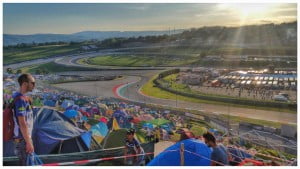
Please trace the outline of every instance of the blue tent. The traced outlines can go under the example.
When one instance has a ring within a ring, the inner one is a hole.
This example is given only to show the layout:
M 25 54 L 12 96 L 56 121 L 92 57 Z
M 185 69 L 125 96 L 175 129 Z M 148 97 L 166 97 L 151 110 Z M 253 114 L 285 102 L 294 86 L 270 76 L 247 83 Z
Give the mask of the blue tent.
M 108 132 L 108 128 L 106 124 L 102 122 L 101 122 L 97 124 L 93 126 L 92 126 L 90 130 L 91 130 L 93 135 L 101 136 L 104 137 L 106 136 Z
M 159 127 L 163 129 L 164 129 L 168 132 L 171 132 L 172 131 L 171 127 L 167 124 L 164 124 Z
M 151 166 L 180 166 L 180 149 L 181 143 L 184 143 L 184 149 L 186 150 L 184 153 L 184 162 L 185 166 L 209 166 L 210 164 L 211 149 L 204 143 L 202 141 L 195 139 L 187 139 L 173 145 L 169 147 L 165 150 L 166 152 L 162 152 L 146 165 Z M 171 152 L 167 152 L 171 150 L 179 150 L 177 151 Z M 195 153 L 195 154 L 189 153 L 191 152 Z
M 71 106 L 74 105 L 74 101 L 70 100 L 64 100 L 62 104 L 61 105 L 62 108 L 66 109 Z
M 80 109 L 78 105 L 72 105 L 68 107 L 67 106 L 66 110 L 74 110 L 78 111 Z
M 116 110 L 112 115 L 112 117 L 116 119 L 118 123 L 121 128 L 128 128 L 130 127 L 130 123 L 128 119 L 128 114 L 120 110 Z
M 153 124 L 149 123 L 144 123 L 143 126 L 143 128 L 147 128 L 145 127 L 152 129 L 154 128 Z
M 77 116 L 78 114 L 79 113 L 75 110 L 71 110 L 73 109 L 69 110 L 68 110 L 64 112 L 64 115 L 69 118 L 73 118 Z
M 52 100 L 45 100 L 43 104 L 46 106 L 55 107 L 56 104 L 57 103 Z
M 39 111 L 33 113 L 34 117 L 34 124 L 32 133 L 32 137 L 35 150 L 36 154 L 48 154 L 67 153 L 88 151 L 91 145 L 92 137 L 91 132 L 85 131 L 79 128 L 70 120 L 66 117 L 60 113 L 51 109 L 43 108 Z M 8 151 L 14 151 L 14 148 L 13 148 Z M 7 152 L 4 154 L 12 154 Z

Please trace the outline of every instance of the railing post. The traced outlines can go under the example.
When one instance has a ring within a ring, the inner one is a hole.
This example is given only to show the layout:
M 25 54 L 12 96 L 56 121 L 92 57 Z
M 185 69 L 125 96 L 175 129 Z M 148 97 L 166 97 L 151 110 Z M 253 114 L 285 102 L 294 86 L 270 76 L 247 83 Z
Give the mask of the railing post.
M 180 152 L 180 165 L 183 166 L 184 166 L 184 143 L 181 143 Z

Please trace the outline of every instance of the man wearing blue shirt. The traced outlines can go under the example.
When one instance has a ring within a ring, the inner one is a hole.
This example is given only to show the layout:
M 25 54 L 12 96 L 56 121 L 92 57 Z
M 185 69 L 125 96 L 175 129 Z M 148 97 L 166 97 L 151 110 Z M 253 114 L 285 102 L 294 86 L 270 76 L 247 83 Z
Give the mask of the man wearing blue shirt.
M 16 147 L 16 154 L 19 159 L 20 165 L 24 166 L 26 163 L 27 155 L 33 153 L 34 149 L 31 137 L 33 126 L 33 112 L 28 97 L 24 95 L 28 92 L 30 92 L 34 89 L 35 85 L 35 79 L 29 74 L 23 74 L 18 78 L 18 82 L 20 86 L 20 90 L 13 95 L 14 99 L 18 97 L 20 97 L 20 99 L 16 100 L 14 107 L 14 137 L 13 135 L 15 145 Z
M 211 154 L 211 166 L 222 166 L 227 165 L 229 164 L 228 159 L 228 155 L 227 151 L 225 147 L 221 145 L 217 145 L 215 136 L 212 133 L 208 132 L 202 135 L 204 139 L 206 144 L 210 147 L 212 147 L 213 150 Z

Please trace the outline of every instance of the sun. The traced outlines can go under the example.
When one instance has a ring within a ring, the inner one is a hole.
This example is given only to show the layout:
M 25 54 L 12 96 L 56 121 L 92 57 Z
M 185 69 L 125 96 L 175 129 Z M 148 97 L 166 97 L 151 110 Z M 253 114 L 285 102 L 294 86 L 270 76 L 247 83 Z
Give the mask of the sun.
M 233 6 L 237 12 L 241 14 L 241 17 L 256 17 L 261 16 L 265 14 L 270 10 L 270 6 L 259 4 L 233 4 Z
M 272 4 L 262 4 L 258 3 L 254 4 L 244 3 L 235 4 L 231 3 L 227 3 L 225 4 L 221 4 L 220 3 L 219 8 L 224 10 L 228 10 L 235 13 L 237 15 L 241 17 L 239 18 L 262 18 L 266 16 L 274 7 Z

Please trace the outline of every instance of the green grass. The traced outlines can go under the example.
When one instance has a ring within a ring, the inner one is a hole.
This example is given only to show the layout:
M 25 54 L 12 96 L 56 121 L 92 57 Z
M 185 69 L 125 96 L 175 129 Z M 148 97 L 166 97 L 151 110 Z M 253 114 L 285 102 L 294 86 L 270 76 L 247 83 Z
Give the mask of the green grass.
M 192 63 L 198 61 L 196 57 L 189 56 L 181 57 L 168 56 L 152 55 L 108 55 L 106 56 L 100 56 L 87 59 L 89 60 L 82 59 L 78 60 L 78 63 L 86 63 L 86 61 L 93 65 L 112 66 L 134 66 L 138 67 L 143 66 L 141 67 L 152 66 L 175 66 L 191 64 Z
M 79 45 L 51 45 L 47 46 L 40 46 L 24 48 L 14 49 L 4 49 L 3 54 L 3 60 L 4 64 L 10 64 L 12 63 L 24 61 L 36 59 L 48 57 L 52 56 L 66 53 L 75 51 L 79 49 Z
M 87 71 L 98 70 L 94 68 L 86 68 L 71 66 L 66 66 L 54 63 L 55 62 L 49 62 L 51 63 L 47 63 L 38 65 L 34 65 L 27 67 L 20 68 L 24 74 L 26 72 L 31 73 L 35 73 L 38 69 L 43 70 L 45 70 L 49 72 L 50 73 L 60 72 L 71 71 Z
M 231 124 L 232 121 L 237 122 L 246 122 L 259 125 L 268 126 L 277 128 L 281 128 L 281 126 L 283 123 L 267 121 L 267 120 L 254 119 L 237 116 L 227 115 L 222 114 L 221 116 L 225 119 L 228 119 L 230 122 Z

